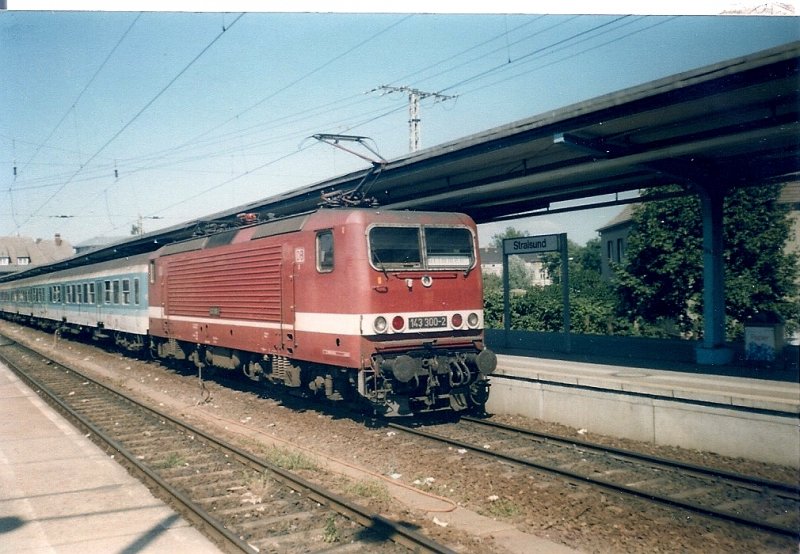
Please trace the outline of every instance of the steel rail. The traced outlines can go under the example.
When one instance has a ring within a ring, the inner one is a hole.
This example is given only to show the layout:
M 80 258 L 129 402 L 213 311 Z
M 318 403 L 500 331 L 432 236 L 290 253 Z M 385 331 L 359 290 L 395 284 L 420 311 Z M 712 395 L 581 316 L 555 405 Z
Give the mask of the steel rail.
M 651 492 L 643 491 L 604 479 L 585 475 L 565 469 L 506 454 L 490 451 L 480 446 L 453 439 L 406 426 L 402 424 L 389 422 L 387 426 L 407 433 L 472 451 L 488 458 L 500 460 L 558 475 L 574 481 L 601 487 L 612 491 L 645 499 L 670 506 L 688 510 L 715 518 L 749 526 L 774 533 L 796 538 L 800 536 L 800 529 L 793 528 L 745 516 L 728 511 L 715 509 L 691 502 Z
M 92 440 L 106 451 L 113 451 L 122 457 L 118 462 L 151 487 L 155 488 L 157 496 L 164 500 L 190 521 L 194 526 L 199 528 L 222 550 L 229 553 L 254 552 L 252 548 L 211 517 L 199 506 L 182 493 L 170 485 L 150 469 L 138 461 L 134 455 L 123 446 L 74 410 L 46 385 L 23 371 L 15 363 L 0 352 L 0 360 L 6 365 L 25 383 L 44 400 L 81 431 L 91 434 Z M 9 346 L 7 343 L 0 346 Z M 74 372 L 83 377 L 79 372 Z
M 67 364 L 53 361 L 54 365 L 60 366 L 142 410 L 165 421 L 174 427 L 192 434 L 231 456 L 238 461 L 257 471 L 268 471 L 274 477 L 296 491 L 304 494 L 320 503 L 325 504 L 363 526 L 376 531 L 390 539 L 417 552 L 426 552 L 434 554 L 457 554 L 453 550 L 432 540 L 427 537 L 385 517 L 370 511 L 365 508 L 266 461 L 262 460 L 235 446 L 210 435 L 200 429 L 141 403 L 112 386 L 101 383 Z M 186 506 L 186 510 L 200 518 L 201 527 L 209 526 L 215 535 L 219 534 L 219 539 L 236 546 L 235 552 L 254 552 L 253 548 L 221 526 L 212 518 L 202 517 L 206 512 L 181 493 L 170 486 L 140 462 L 122 446 L 72 410 L 44 385 L 26 375 L 0 352 L 0 358 L 25 381 L 31 383 L 34 390 L 39 389 L 46 393 L 45 399 L 54 403 L 58 410 L 85 430 L 94 434 L 120 454 L 139 472 L 155 485 Z M 46 355 L 18 343 L 14 344 L 47 359 Z M 10 345 L 4 342 L 0 347 Z
M 560 436 L 542 432 L 525 429 L 473 417 L 464 417 L 460 418 L 471 423 L 513 432 L 527 436 L 545 439 L 599 452 L 604 452 L 683 470 L 704 476 L 719 477 L 751 486 L 774 489 L 800 496 L 800 485 L 795 485 L 788 483 L 722 470 L 681 461 L 599 444 L 572 438 Z

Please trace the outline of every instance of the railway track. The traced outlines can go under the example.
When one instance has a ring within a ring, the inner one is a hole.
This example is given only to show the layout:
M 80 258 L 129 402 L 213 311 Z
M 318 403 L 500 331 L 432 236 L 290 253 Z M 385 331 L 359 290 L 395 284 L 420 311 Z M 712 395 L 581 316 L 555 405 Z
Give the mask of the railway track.
M 23 346 L 0 337 L 0 359 L 34 390 L 128 469 L 227 552 L 293 551 L 300 552 L 454 552 L 423 535 L 365 509 L 285 470 L 143 404 L 66 366 L 54 362 Z
M 680 462 L 509 426 L 482 419 L 464 417 L 457 422 L 427 426 L 412 426 L 390 422 L 392 428 L 481 454 L 491 458 L 558 475 L 566 478 L 676 508 L 794 538 L 800 537 L 800 487 L 796 484 L 782 483 Z

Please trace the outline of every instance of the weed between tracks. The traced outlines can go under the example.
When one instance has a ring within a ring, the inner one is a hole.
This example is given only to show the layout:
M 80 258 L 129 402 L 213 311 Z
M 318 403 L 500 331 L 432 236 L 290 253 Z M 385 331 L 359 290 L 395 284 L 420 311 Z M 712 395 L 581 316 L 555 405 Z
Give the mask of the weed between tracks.
M 186 462 L 184 458 L 180 454 L 176 453 L 172 453 L 167 456 L 167 458 L 157 465 L 162 468 L 167 469 L 178 467 L 184 465 Z
M 340 538 L 339 532 L 336 526 L 335 518 L 335 514 L 330 514 L 327 519 L 325 524 L 323 540 L 327 543 L 331 543 L 338 542 Z

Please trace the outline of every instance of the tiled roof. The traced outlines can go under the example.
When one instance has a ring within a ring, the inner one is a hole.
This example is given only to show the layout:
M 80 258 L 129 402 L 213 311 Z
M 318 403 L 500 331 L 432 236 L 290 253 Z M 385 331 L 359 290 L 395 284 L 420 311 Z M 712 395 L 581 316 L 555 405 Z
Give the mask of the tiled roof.
M 0 237 L 0 271 L 14 271 L 32 266 L 45 264 L 71 257 L 74 253 L 72 245 L 67 241 L 57 236 L 52 240 L 34 239 L 30 237 Z M 20 259 L 24 259 L 27 263 L 19 264 Z
M 631 220 L 634 207 L 634 204 L 628 204 L 611 220 L 607 224 L 602 227 L 597 229 L 598 233 L 604 231 L 620 225 L 627 224 Z

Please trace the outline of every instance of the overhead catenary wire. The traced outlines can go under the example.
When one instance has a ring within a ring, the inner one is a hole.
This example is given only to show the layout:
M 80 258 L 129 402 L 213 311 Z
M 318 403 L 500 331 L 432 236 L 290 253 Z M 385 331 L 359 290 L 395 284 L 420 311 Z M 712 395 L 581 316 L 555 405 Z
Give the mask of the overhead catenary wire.
M 160 208 L 146 215 L 149 217 L 164 213 L 179 206 L 198 199 L 198 198 L 255 173 L 270 166 L 285 160 L 298 154 L 302 151 L 314 146 L 312 145 L 301 145 L 297 150 L 270 160 L 252 169 L 248 170 L 224 180 L 200 191 L 195 191 L 192 196 L 181 200 Z M 404 110 L 404 106 L 387 111 L 383 111 L 378 115 L 357 123 L 348 129 L 352 129 L 372 121 L 380 119 L 391 113 Z M 113 224 L 111 229 L 118 229 L 120 225 Z
M 171 152 L 177 152 L 181 149 L 187 149 L 193 146 L 188 142 L 183 145 L 171 148 L 164 151 L 153 153 L 149 156 L 127 159 L 119 159 L 119 165 L 133 163 L 140 163 L 146 160 L 148 157 L 163 160 L 168 160 L 167 155 Z M 274 119 L 270 122 L 262 123 L 245 129 L 248 133 L 252 129 L 255 133 L 259 127 L 271 125 L 269 124 L 282 120 L 286 120 L 287 125 L 291 123 L 291 114 L 280 118 Z M 207 139 L 214 142 L 205 143 L 210 147 L 218 143 L 224 143 L 228 138 L 239 134 L 235 132 L 221 135 L 215 138 Z M 478 45 L 468 48 L 461 52 L 461 54 L 474 50 L 477 47 L 502 37 L 502 35 L 498 35 L 488 41 L 484 41 Z M 112 163 L 110 159 L 108 169 L 101 169 L 97 170 L 98 174 L 108 173 L 112 171 L 110 164 Z M 321 109 L 329 107 L 333 107 L 333 104 L 339 101 L 335 101 L 319 107 Z M 246 110 L 240 112 L 234 117 L 239 117 L 258 103 L 257 103 Z M 519 29 L 530 23 L 530 21 L 514 28 L 512 31 Z M 385 32 L 388 28 L 382 30 L 371 37 L 373 38 Z M 203 145 L 203 142 L 195 141 L 195 146 Z M 441 64 L 442 61 L 427 67 L 429 68 Z M 212 157 L 214 156 L 213 152 L 205 155 L 207 157 Z M 525 38 L 539 34 L 543 31 L 539 31 L 533 35 L 529 35 Z M 341 99 L 340 101 L 345 101 L 353 97 L 346 97 L 345 99 Z M 192 158 L 185 158 L 188 159 L 196 159 L 200 156 L 197 155 Z M 543 30 L 547 30 L 551 29 L 555 26 L 550 26 Z M 184 159 L 180 159 L 175 163 L 182 163 Z M 86 173 L 90 170 L 84 169 L 82 173 Z M 539 16 L 533 20 L 537 20 L 543 16 Z M 309 112 L 317 108 L 309 108 Z M 320 69 L 321 68 L 316 68 L 312 73 Z M 163 168 L 163 163 L 158 165 Z M 352 47 L 349 51 L 353 51 Z M 456 56 L 452 56 L 449 58 L 453 58 Z M 263 101 L 263 98 L 259 103 Z M 396 25 L 397 23 L 392 24 Z
M 170 170 L 214 174 L 214 171 L 203 171 L 190 166 L 194 161 L 229 155 L 233 152 L 255 152 L 260 149 L 301 134 L 300 128 L 290 129 L 298 123 L 312 121 L 321 114 L 332 115 L 342 108 L 356 106 L 363 101 L 354 94 L 335 101 L 310 107 L 291 114 L 287 114 L 231 131 L 214 134 L 224 123 L 180 145 L 141 156 L 123 157 L 116 155 L 120 169 L 120 182 L 130 175 L 150 170 Z M 598 31 L 598 25 L 536 49 L 538 53 L 522 51 L 516 55 L 510 64 L 505 54 L 502 64 L 467 75 L 456 82 L 447 83 L 447 90 L 470 85 L 469 90 L 458 90 L 459 95 L 472 94 L 484 88 L 514 79 L 542 68 L 577 56 L 603 45 L 595 45 L 546 64 L 522 71 L 545 56 L 574 47 L 578 44 L 617 29 L 611 24 L 623 18 L 618 18 L 603 24 L 608 26 Z M 387 110 L 362 111 L 356 115 L 343 115 L 335 120 L 330 116 L 326 124 L 312 123 L 302 126 L 303 137 L 307 135 L 309 130 L 315 132 L 334 128 L 338 132 L 362 128 L 388 116 L 405 110 L 405 105 Z M 67 184 L 93 181 L 106 182 L 113 173 L 113 160 L 104 160 L 102 168 L 93 162 L 100 160 L 106 147 L 124 131 L 124 128 L 83 164 L 82 169 L 66 175 Z M 475 52 L 495 40 L 504 39 L 499 50 L 507 52 L 510 45 L 521 45 L 533 35 L 520 39 L 507 36 L 509 31 L 505 32 L 446 59 L 452 61 L 465 53 Z M 254 113 L 256 108 L 282 92 L 290 89 L 291 82 L 280 90 L 273 92 L 241 111 L 228 121 Z M 257 167 L 247 169 L 233 178 L 237 180 L 256 173 L 275 163 L 298 153 L 300 151 L 266 161 Z M 450 64 L 445 67 L 445 62 L 438 62 L 423 68 L 428 75 L 431 68 L 438 67 L 444 69 L 434 75 L 440 77 L 455 70 L 464 64 Z M 46 202 L 50 201 L 65 187 L 63 183 L 47 183 L 46 178 L 36 186 L 53 188 L 60 187 Z M 213 191 L 232 181 L 226 180 L 209 188 Z M 608 41 L 603 44 L 609 44 L 641 30 Z M 39 216 L 42 212 L 43 204 L 30 217 Z M 275 134 L 280 125 L 287 129 L 285 133 Z M 527 22 L 509 30 L 513 32 L 531 22 Z M 484 54 L 472 59 L 484 59 L 492 54 Z M 298 84 L 303 82 L 304 75 L 292 82 Z M 336 58 L 342 58 L 347 53 L 341 53 Z M 322 69 L 316 67 L 312 74 Z M 234 140 L 238 143 L 234 146 L 230 144 Z M 181 204 L 179 201 L 168 208 Z M 426 76 L 423 81 L 434 78 Z M 500 78 L 502 74 L 513 74 Z M 107 186 L 103 194 L 111 189 Z M 205 193 L 201 191 L 192 197 Z M 33 185 L 35 181 L 25 181 Z M 50 146 L 43 145 L 42 150 Z
M 577 33 L 548 45 L 539 48 L 517 58 L 513 63 L 519 65 L 520 62 L 547 51 L 555 47 L 569 42 L 577 38 L 630 17 L 626 15 L 618 17 L 612 20 Z M 500 64 L 454 83 L 441 90 L 451 90 L 468 83 L 496 72 L 509 66 L 508 64 Z
M 509 32 L 515 32 L 523 28 L 533 24 L 547 16 L 539 15 L 513 28 L 509 31 L 506 23 L 506 28 L 504 32 L 435 62 L 408 74 L 395 78 L 392 82 L 405 82 L 416 78 L 422 82 L 430 79 L 431 77 L 422 78 L 421 76 L 428 71 L 447 63 L 480 48 L 498 40 L 505 38 L 507 42 Z M 448 71 L 489 55 L 497 50 L 493 50 L 490 52 L 482 55 L 469 61 L 460 63 L 456 66 L 451 66 Z M 508 48 L 509 47 L 519 42 L 519 39 L 513 43 L 507 43 Z M 535 35 L 526 35 L 525 40 Z M 441 73 L 435 74 L 440 75 Z
M 23 171 L 37 156 L 42 149 L 49 141 L 69 115 L 75 108 L 89 88 L 94 82 L 122 43 L 139 20 L 142 14 L 140 11 L 136 16 L 120 37 L 92 76 L 87 82 L 75 99 L 44 140 L 40 142 L 29 159 L 22 166 Z
M 137 164 L 141 166 L 130 170 L 127 173 L 135 173 L 149 169 L 155 169 L 167 167 L 172 164 L 184 164 L 199 159 L 208 159 L 227 154 L 231 152 L 232 148 L 214 150 L 218 144 L 225 144 L 231 139 L 235 138 L 240 141 L 238 149 L 252 149 L 267 143 L 280 141 L 281 136 L 273 136 L 261 141 L 242 146 L 241 141 L 243 137 L 257 133 L 263 128 L 267 130 L 274 125 L 282 122 L 287 125 L 293 124 L 313 116 L 319 113 L 326 113 L 331 108 L 335 107 L 354 106 L 360 101 L 352 102 L 354 96 L 350 96 L 327 103 L 318 107 L 313 107 L 294 114 L 289 114 L 239 130 L 195 141 L 193 146 L 189 141 L 183 145 L 136 158 L 120 159 L 118 164 Z M 177 154 L 182 150 L 196 149 L 204 145 L 209 149 L 205 152 L 199 151 L 191 156 L 170 159 L 169 154 Z M 498 35 L 493 38 L 464 50 L 459 54 L 452 56 L 446 59 L 453 59 L 464 53 L 475 50 L 479 46 L 487 44 L 502 37 L 502 35 Z M 546 53 L 546 56 L 588 40 L 593 37 L 585 37 L 580 41 L 571 44 L 565 43 L 559 48 Z M 562 21 L 554 25 L 551 25 L 531 35 L 525 36 L 526 40 L 543 32 L 565 23 L 566 21 Z M 97 169 L 96 173 L 98 177 L 107 174 L 111 169 L 111 163 L 109 159 L 109 169 Z M 363 122 L 369 122 L 376 121 L 376 117 L 369 116 L 361 123 L 349 125 L 348 128 L 352 128 L 356 125 L 363 125 Z M 561 59 L 567 59 L 584 53 L 588 50 L 583 50 L 572 55 Z M 441 65 L 441 61 L 423 68 L 427 69 Z M 160 163 L 148 165 L 148 159 L 154 161 L 160 160 Z M 55 186 L 55 183 L 41 185 L 41 188 Z M 500 82 L 515 78 L 520 74 L 518 73 Z M 516 59 L 517 63 L 528 56 L 524 55 Z M 481 80 L 480 77 L 471 76 L 469 80 Z M 522 28 L 527 24 L 516 26 L 512 31 Z M 310 131 L 319 130 L 320 126 L 309 128 Z M 561 41 L 563 43 L 577 35 L 573 35 Z M 393 114 L 397 110 L 389 110 L 386 115 Z M 507 70 L 518 69 L 520 65 L 517 65 Z M 479 90 L 486 87 L 479 87 L 468 92 Z M 613 29 L 606 29 L 604 33 L 613 31 Z M 515 45 L 524 39 L 514 41 Z M 90 173 L 90 170 L 84 170 L 84 174 Z M 238 112 L 237 117 L 245 112 Z M 480 58 L 473 58 L 469 61 L 473 61 Z M 302 120 L 297 118 L 303 114 Z M 286 138 L 292 133 L 287 133 Z M 491 52 L 497 52 L 497 48 Z M 35 181 L 29 181 L 32 185 Z M 539 20 L 541 16 L 534 19 Z M 574 17 L 567 20 L 572 21 Z M 506 68 L 498 67 L 502 70 Z
M 473 65 L 482 60 L 495 55 L 506 50 L 506 46 L 502 45 L 489 51 L 470 58 L 459 63 L 445 68 L 436 73 L 424 77 L 418 82 L 423 83 L 428 82 L 435 78 L 445 75 L 463 67 Z M 579 18 L 579 16 L 572 16 L 562 20 L 559 20 L 552 24 L 531 34 L 525 35 L 510 43 L 510 46 L 514 46 L 546 33 L 571 22 Z M 483 42 L 480 46 L 485 45 L 493 41 L 500 39 L 503 35 L 497 35 L 492 39 Z M 510 62 L 504 62 L 500 65 L 510 66 L 519 61 L 520 56 Z M 448 60 L 464 54 L 475 48 L 470 48 L 455 56 L 451 56 Z M 448 87 L 448 91 L 458 85 L 457 83 Z M 440 64 L 434 64 L 428 68 L 437 66 Z
M 51 195 L 33 211 L 23 225 L 40 212 L 42 208 L 46 205 L 71 183 L 74 178 L 82 171 L 84 167 L 90 163 L 128 128 L 151 106 L 191 67 L 228 31 L 246 14 L 242 13 L 238 17 L 216 36 L 186 65 L 163 87 L 127 122 L 110 138 L 74 173 Z
M 521 61 L 530 59 L 534 55 L 547 52 L 547 55 L 576 45 L 615 30 L 621 27 L 605 29 L 615 23 L 625 20 L 629 16 L 620 16 L 611 20 L 573 34 L 567 37 L 517 57 L 512 63 L 502 65 L 512 65 L 518 68 Z M 261 165 L 257 168 L 245 172 L 221 183 L 213 186 L 198 193 L 191 199 L 174 203 L 162 210 L 153 213 L 159 213 L 190 201 L 200 195 L 206 194 L 243 177 L 265 168 L 289 156 L 284 156 Z M 346 127 L 346 132 L 354 130 L 387 116 L 405 110 L 404 105 L 361 120 Z M 462 83 L 477 81 L 486 78 L 502 67 L 497 67 L 488 72 L 484 71 L 469 77 L 454 85 L 449 86 L 442 90 L 448 90 Z M 582 50 L 563 59 L 568 59 L 622 39 L 619 37 L 605 43 Z M 638 30 L 625 35 L 625 37 L 642 31 Z M 549 30 L 563 23 L 561 23 L 546 28 Z M 667 21 L 661 21 L 656 24 L 662 24 Z M 623 23 L 623 26 L 633 22 Z M 599 33 L 596 31 L 606 29 Z M 507 79 L 513 79 L 513 75 Z M 569 18 L 570 21 L 576 18 Z M 297 154 L 294 151 L 291 155 Z
M 359 42 L 345 51 L 327 60 L 320 65 L 283 86 L 273 91 L 221 123 L 209 129 L 176 147 L 179 148 L 195 143 L 205 136 L 253 111 L 278 95 L 294 87 L 315 74 L 320 72 L 351 53 L 397 26 L 411 18 L 413 14 L 406 16 Z
M 349 118 L 340 118 L 323 124 L 315 123 L 299 128 L 295 127 L 290 131 L 280 135 L 270 134 L 267 138 L 244 145 L 240 144 L 222 149 L 217 148 L 217 143 L 226 144 L 236 137 L 236 133 L 205 144 L 206 150 L 195 150 L 193 154 L 179 157 L 170 157 L 164 154 L 134 158 L 121 158 L 116 161 L 117 165 L 128 168 L 118 177 L 120 181 L 147 170 L 163 170 L 172 168 L 176 171 L 212 174 L 222 172 L 203 170 L 194 170 L 180 166 L 199 160 L 206 160 L 217 157 L 225 157 L 236 151 L 251 150 L 278 143 L 301 135 L 305 136 L 322 128 L 332 128 L 348 124 Z M 109 159 L 107 165 L 86 169 L 82 172 L 81 176 L 73 179 L 72 183 L 82 183 L 105 180 L 113 172 L 114 160 Z M 368 103 L 361 93 L 323 105 L 313 109 L 314 113 L 308 113 L 311 109 L 297 113 L 304 114 L 302 118 L 285 121 L 286 126 L 301 122 L 317 116 L 319 111 L 329 108 L 339 103 L 356 98 L 357 102 L 349 102 L 344 106 L 354 106 L 360 103 Z M 71 172 L 27 180 L 26 191 L 50 188 L 60 186 L 63 179 L 68 178 Z M 370 111 L 360 111 L 361 115 L 367 117 L 370 122 L 397 110 L 388 111 L 384 108 L 376 108 Z M 282 119 L 290 118 L 298 114 L 291 114 L 271 121 L 278 122 Z M 75 164 L 56 164 L 72 167 Z M 137 162 L 142 163 L 137 168 Z M 268 129 L 271 133 L 275 129 Z M 75 153 L 70 149 L 69 153 Z
M 520 77 L 555 65 L 584 54 L 591 50 L 596 50 L 614 43 L 634 35 L 664 24 L 665 24 L 681 16 L 672 16 L 661 20 L 642 28 L 631 31 L 623 35 L 585 49 L 537 66 L 522 72 L 494 81 L 488 83 L 479 87 L 468 90 L 461 94 L 470 94 Z M 600 34 L 585 39 L 579 42 L 584 42 L 603 35 L 609 32 L 618 30 L 623 27 L 637 22 L 644 17 L 640 17 L 635 20 L 627 22 L 612 30 L 607 30 Z M 569 45 L 552 52 L 555 53 L 571 46 L 573 45 Z
M 309 77 L 322 70 L 369 42 L 387 32 L 398 25 L 411 18 L 414 14 L 406 16 L 366 38 L 344 52 L 333 57 L 314 69 L 288 84 L 273 92 L 238 113 L 224 122 L 167 151 L 168 152 L 178 151 L 190 145 L 196 144 L 203 137 L 248 113 L 272 98 L 305 80 Z M 258 167 L 265 167 L 272 164 L 268 163 Z M 234 24 L 226 26 L 228 30 Z M 101 192 L 104 193 L 109 189 L 107 188 Z

